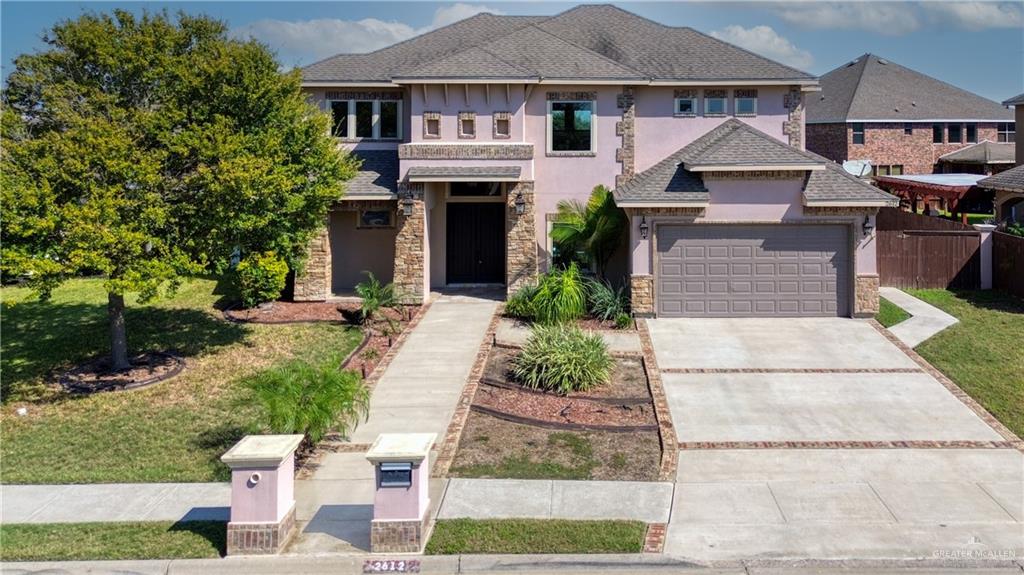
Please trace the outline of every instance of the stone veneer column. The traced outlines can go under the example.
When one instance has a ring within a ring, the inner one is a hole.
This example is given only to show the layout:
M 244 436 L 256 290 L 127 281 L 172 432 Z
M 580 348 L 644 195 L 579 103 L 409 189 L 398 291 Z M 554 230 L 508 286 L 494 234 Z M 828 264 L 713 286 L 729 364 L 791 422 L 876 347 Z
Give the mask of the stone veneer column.
M 306 263 L 302 273 L 296 273 L 293 291 L 293 301 L 324 301 L 331 295 L 332 273 L 332 258 L 329 234 L 329 225 L 330 217 L 328 216 L 327 224 L 311 241 L 308 248 Z
M 525 285 L 535 282 L 538 274 L 538 258 L 537 253 L 534 181 L 521 181 L 516 183 L 508 190 L 506 201 L 507 226 L 506 253 L 506 279 L 507 293 L 510 295 Z M 524 214 L 516 214 L 515 200 L 520 193 L 525 201 Z
M 799 149 L 804 149 L 803 142 L 803 126 L 804 104 L 802 92 L 799 87 L 791 87 L 785 98 L 785 106 L 788 110 L 788 117 L 783 126 L 784 133 L 788 135 L 790 145 Z
M 654 277 L 651 275 L 632 275 L 630 285 L 631 308 L 634 316 L 639 317 L 653 317 L 655 314 L 654 297 Z
M 623 92 L 617 96 L 617 105 L 622 111 L 622 119 L 616 123 L 616 132 L 622 139 L 621 147 L 616 150 L 616 160 L 621 163 L 621 174 L 616 177 L 616 187 L 621 185 L 635 174 L 635 88 L 631 86 L 623 86 Z
M 427 294 L 425 286 L 425 232 L 426 220 L 423 183 L 399 182 L 398 196 L 399 196 L 396 221 L 397 233 L 395 239 L 395 253 L 393 282 L 405 303 L 418 304 L 425 302 Z M 403 203 L 409 197 L 413 203 L 411 216 L 405 216 Z
M 879 276 L 874 274 L 864 274 L 856 276 L 853 316 L 863 318 L 872 317 L 878 313 L 879 309 Z

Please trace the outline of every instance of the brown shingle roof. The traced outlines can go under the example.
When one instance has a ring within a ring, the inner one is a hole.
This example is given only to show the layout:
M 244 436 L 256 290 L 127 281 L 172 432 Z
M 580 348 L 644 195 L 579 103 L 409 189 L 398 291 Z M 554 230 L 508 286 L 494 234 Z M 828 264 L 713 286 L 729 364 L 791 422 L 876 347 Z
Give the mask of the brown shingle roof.
M 1024 193 L 1024 164 L 1002 172 L 979 181 L 977 185 L 984 188 Z
M 941 156 L 938 161 L 958 163 L 987 164 L 1001 164 L 1006 163 L 1013 164 L 1015 157 L 1015 143 L 997 143 L 985 140 L 979 143 L 968 146 Z

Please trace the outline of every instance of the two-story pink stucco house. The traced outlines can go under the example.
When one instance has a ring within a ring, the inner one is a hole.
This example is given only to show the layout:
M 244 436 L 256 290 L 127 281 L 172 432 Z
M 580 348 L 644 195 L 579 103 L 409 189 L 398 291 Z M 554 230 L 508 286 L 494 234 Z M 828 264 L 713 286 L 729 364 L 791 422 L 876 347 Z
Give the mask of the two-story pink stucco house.
M 550 18 L 481 14 L 373 53 L 338 55 L 304 68 L 303 85 L 324 110 L 331 112 L 338 142 L 364 160 L 362 170 L 331 214 L 324 232 L 312 247 L 308 271 L 296 281 L 295 298 L 314 300 L 348 292 L 368 269 L 418 299 L 441 287 L 471 284 L 500 284 L 513 291 L 547 268 L 551 248 L 548 231 L 557 203 L 566 198 L 586 199 L 597 184 L 614 188 L 617 204 L 628 212 L 629 230 L 616 268 L 631 287 L 634 310 L 639 315 L 682 316 L 864 315 L 874 313 L 878 300 L 873 217 L 880 206 L 895 205 L 894 198 L 845 174 L 838 165 L 804 150 L 804 99 L 818 85 L 814 77 L 687 28 L 668 27 L 611 6 L 581 6 Z

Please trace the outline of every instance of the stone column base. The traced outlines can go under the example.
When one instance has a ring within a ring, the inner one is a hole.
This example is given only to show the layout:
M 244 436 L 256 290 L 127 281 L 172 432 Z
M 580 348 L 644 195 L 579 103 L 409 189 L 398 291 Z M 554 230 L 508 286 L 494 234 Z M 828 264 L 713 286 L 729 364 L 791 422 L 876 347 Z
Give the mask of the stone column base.
M 427 539 L 430 522 L 429 512 L 422 520 L 372 520 L 371 525 L 371 553 L 417 553 L 422 551 Z
M 857 275 L 855 283 L 855 292 L 853 316 L 859 318 L 868 318 L 873 317 L 879 312 L 879 287 L 880 283 L 878 275 Z
M 291 509 L 279 523 L 227 523 L 227 555 L 267 555 L 280 553 L 295 531 L 295 509 L 294 504 Z
M 655 313 L 654 296 L 654 278 L 650 275 L 632 275 L 630 285 L 631 309 L 635 317 L 654 317 Z

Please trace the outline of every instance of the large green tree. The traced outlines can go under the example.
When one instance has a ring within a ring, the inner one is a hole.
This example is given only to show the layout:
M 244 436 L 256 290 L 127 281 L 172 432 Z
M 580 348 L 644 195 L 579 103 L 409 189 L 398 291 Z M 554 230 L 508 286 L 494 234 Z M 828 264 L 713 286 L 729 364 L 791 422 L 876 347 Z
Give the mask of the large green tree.
M 224 23 L 204 17 L 158 13 L 137 17 L 123 10 L 109 14 L 89 14 L 57 24 L 46 36 L 46 50 L 18 56 L 3 93 L 2 144 L 0 155 L 2 270 L 5 277 L 24 276 L 43 298 L 66 278 L 86 272 L 106 275 L 113 368 L 122 369 L 129 365 L 124 319 L 124 295 L 132 291 L 145 300 L 175 288 L 183 275 L 206 270 L 223 271 L 234 252 L 275 251 L 294 268 L 301 268 L 306 246 L 357 167 L 329 137 L 329 119 L 301 94 L 299 72 L 281 73 L 274 54 L 258 42 L 229 39 Z

